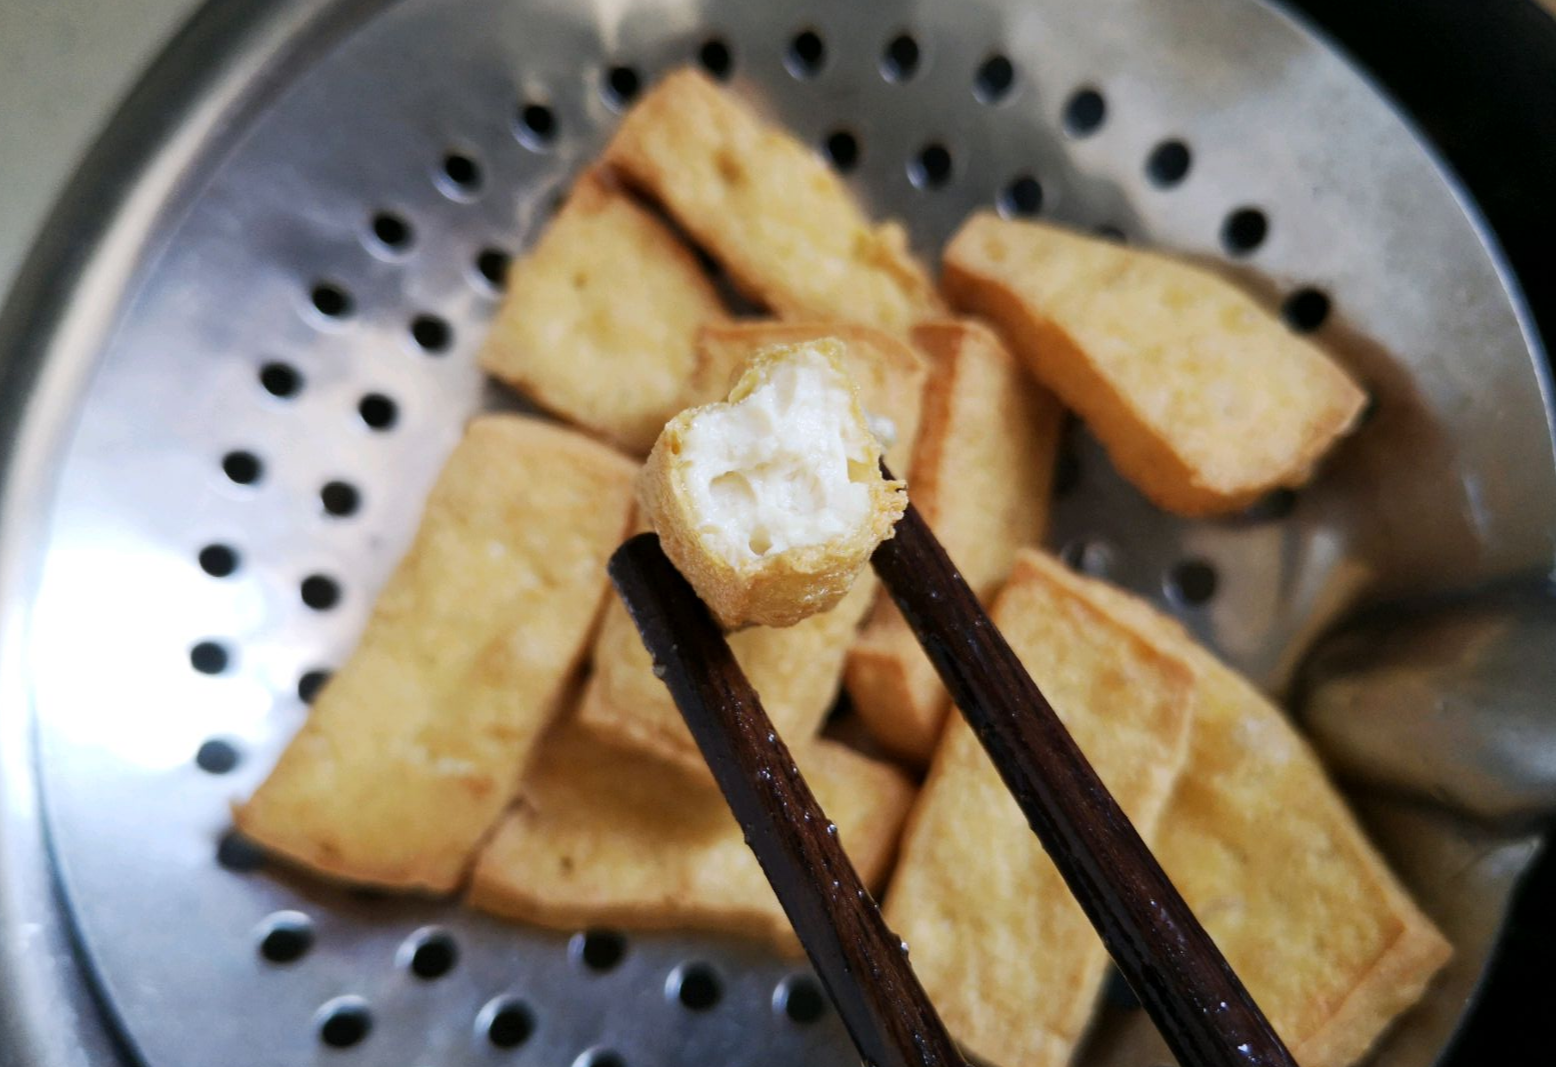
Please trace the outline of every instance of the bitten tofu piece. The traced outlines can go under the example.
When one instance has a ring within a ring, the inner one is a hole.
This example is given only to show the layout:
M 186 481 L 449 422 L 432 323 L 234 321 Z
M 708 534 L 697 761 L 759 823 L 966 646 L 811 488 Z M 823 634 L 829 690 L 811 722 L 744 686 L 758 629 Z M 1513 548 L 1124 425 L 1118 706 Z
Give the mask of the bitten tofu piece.
M 476 862 L 469 897 L 473 906 L 507 917 L 565 930 L 598 924 L 633 929 L 693 929 L 723 932 L 768 941 L 793 954 L 799 947 L 785 915 L 722 796 L 711 785 L 692 789 L 676 771 L 642 755 L 604 745 L 566 725 L 544 743 L 513 807 Z M 795 757 L 818 800 L 840 829 L 841 841 L 865 884 L 876 889 L 884 881 L 914 789 L 902 773 L 829 742 L 818 742 Z
M 636 464 L 609 448 L 573 431 L 521 416 L 487 416 L 473 420 L 430 493 L 414 544 L 387 581 L 357 648 L 321 691 L 308 718 L 264 783 L 235 813 L 238 829 L 261 845 L 320 873 L 357 883 L 444 893 L 458 886 L 477 844 L 506 807 L 535 743 L 549 722 L 585 647 L 606 590 L 605 561 L 630 528 Z
M 1103 946 L 965 721 L 957 715 L 947 723 L 928 778 L 909 819 L 900 861 L 886 897 L 885 919 L 910 946 L 914 968 L 954 1038 L 973 1056 L 1001 1067 L 1061 1067 L 1068 1062 L 1087 1025 L 1107 961 Z M 1089 583 L 1056 573 L 1037 552 L 1023 551 L 993 609 L 993 618 L 1107 787 L 1149 845 L 1185 757 L 1192 718 L 1192 673 L 1182 660 L 1155 647 L 1089 593 Z
M 1448 943 L 1411 900 L 1361 830 L 1316 757 L 1276 706 L 1192 639 L 1179 624 L 1122 591 L 1103 586 L 1098 597 L 1129 618 L 1161 648 L 1185 659 L 1196 672 L 1196 713 L 1188 762 L 1169 802 L 1155 846 L 1157 858 L 1303 1067 L 1347 1067 L 1361 1058 L 1394 1018 L 1415 1003 L 1452 953 Z
M 989 318 L 1035 376 L 1085 419 L 1120 471 L 1160 507 L 1186 516 L 1208 515 L 1238 510 L 1273 488 L 1303 484 L 1326 449 L 1354 426 L 1366 396 L 1339 365 L 1315 345 L 1292 332 L 1234 284 L 1205 269 L 1163 255 L 1132 249 L 1037 222 L 1010 221 L 982 212 L 968 219 L 944 252 L 942 286 L 957 308 Z
M 918 431 L 930 364 L 912 345 L 881 330 L 853 324 L 760 320 L 708 325 L 698 332 L 697 360 L 692 379 L 693 403 L 709 403 L 725 397 L 742 369 L 757 352 L 775 345 L 797 345 L 833 337 L 844 344 L 844 367 L 858 388 L 860 402 L 872 427 L 884 447 L 884 458 L 895 477 L 907 476 Z
M 628 112 L 604 153 L 605 164 L 664 207 L 688 233 L 722 263 L 741 290 L 783 318 L 861 322 L 903 335 L 914 322 L 943 314 L 943 306 L 924 268 L 910 256 L 904 230 L 895 222 L 872 226 L 835 173 L 811 149 L 783 130 L 763 121 L 744 103 L 689 67 L 669 74 Z
M 836 607 L 786 628 L 753 627 L 728 636 L 732 652 L 758 694 L 778 733 L 793 750 L 802 751 L 820 726 L 839 689 L 844 659 L 859 623 L 872 604 L 877 587 L 872 575 L 859 580 Z M 678 767 L 689 779 L 712 786 L 712 775 L 662 680 L 654 675 L 652 661 L 634 624 L 617 597 L 608 601 L 593 653 L 593 667 L 578 714 L 580 726 L 600 739 L 645 753 Z
M 504 299 L 479 359 L 484 370 L 527 395 L 538 405 L 637 455 L 646 455 L 667 420 L 690 402 L 685 395 L 695 362 L 694 343 L 699 326 L 727 318 L 719 297 L 695 258 L 665 224 L 593 171 L 583 174 L 533 250 L 511 267 Z
M 903 482 L 885 479 L 880 471 L 881 447 L 868 425 L 853 383 L 844 369 L 844 345 L 835 338 L 762 350 L 749 362 L 726 401 L 688 409 L 670 420 L 651 452 L 639 484 L 646 515 L 659 534 L 664 551 L 727 629 L 751 625 L 788 626 L 838 604 L 907 507 Z
M 988 603 L 1011 569 L 1017 549 L 1039 543 L 1046 525 L 1055 455 L 1064 415 L 1055 398 L 1033 382 L 991 331 L 970 319 L 926 324 L 915 329 L 912 339 L 933 364 L 912 463 L 911 495 L 915 506 L 936 534 L 975 594 Z M 889 598 L 881 597 L 848 657 L 845 679 L 854 706 L 875 739 L 893 754 L 920 765 L 929 763 L 949 707 L 949 696 L 903 617 Z

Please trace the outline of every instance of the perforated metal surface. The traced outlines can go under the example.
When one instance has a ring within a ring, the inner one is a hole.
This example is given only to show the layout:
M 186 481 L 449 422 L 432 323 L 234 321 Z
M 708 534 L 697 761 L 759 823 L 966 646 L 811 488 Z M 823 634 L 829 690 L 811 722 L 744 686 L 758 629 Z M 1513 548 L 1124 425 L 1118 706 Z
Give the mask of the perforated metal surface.
M 11 478 L 7 594 L 5 741 L 23 740 L 35 712 L 39 775 L 58 878 L 85 961 L 128 1045 L 149 1064 L 593 1064 L 764 1064 L 852 1062 L 835 1019 L 797 1025 L 782 1011 L 781 981 L 804 970 L 728 941 L 633 937 L 618 965 L 597 971 L 561 936 L 493 922 L 448 903 L 365 898 L 247 863 L 224 840 L 229 802 L 253 789 L 305 713 L 299 682 L 346 655 L 379 586 L 409 538 L 425 490 L 472 410 L 509 401 L 482 383 L 472 357 L 498 296 L 487 275 L 530 242 L 571 174 L 601 146 L 634 79 L 643 85 L 678 63 L 728 56 L 733 88 L 834 156 L 875 212 L 902 216 L 929 256 L 972 207 L 994 203 L 1236 263 L 1244 278 L 1334 347 L 1377 393 L 1377 416 L 1312 489 L 1243 519 L 1185 525 L 1147 509 L 1085 441 L 1053 535 L 1080 560 L 1170 604 L 1235 662 L 1277 684 L 1309 636 L 1359 597 L 1460 585 L 1551 562 L 1556 486 L 1542 389 L 1511 297 L 1454 193 L 1400 121 L 1349 67 L 1281 16 L 1246 0 L 736 5 L 408 0 L 394 4 L 273 4 L 272 51 L 222 56 L 223 80 L 126 207 L 147 220 L 140 240 L 93 276 L 123 279 L 82 293 L 108 332 L 58 323 L 30 425 L 58 432 L 59 462 L 40 444 L 21 456 L 31 475 Z M 1428 1064 L 1462 1006 L 1528 843 L 1477 843 L 1450 824 L 1384 816 L 1382 838 L 1462 951 L 1432 1009 L 1402 1027 L 1385 1063 Z M 458 955 L 447 974 L 426 980 L 409 967 L 415 937 L 442 929 Z M 722 996 L 702 1011 L 676 997 L 683 964 L 711 964 Z M 312 933 L 299 959 L 273 963 L 261 949 L 276 922 Z M 31 811 L 31 767 L 5 765 L 9 815 Z M 1131 1048 L 1140 1020 L 1109 1018 L 1101 1044 Z

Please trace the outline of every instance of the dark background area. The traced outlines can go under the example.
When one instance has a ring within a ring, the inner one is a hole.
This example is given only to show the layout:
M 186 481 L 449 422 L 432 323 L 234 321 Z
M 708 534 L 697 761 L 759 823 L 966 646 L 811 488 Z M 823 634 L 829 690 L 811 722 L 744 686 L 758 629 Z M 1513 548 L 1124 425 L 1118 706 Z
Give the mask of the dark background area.
M 1429 139 L 1479 205 L 1521 283 L 1549 355 L 1556 340 L 1556 18 L 1532 0 L 1284 0 L 1330 36 L 1379 82 Z M 1452 1067 L 1546 1067 L 1556 1063 L 1556 849 L 1548 848 L 1520 889 L 1499 955 L 1477 1005 L 1449 1056 Z

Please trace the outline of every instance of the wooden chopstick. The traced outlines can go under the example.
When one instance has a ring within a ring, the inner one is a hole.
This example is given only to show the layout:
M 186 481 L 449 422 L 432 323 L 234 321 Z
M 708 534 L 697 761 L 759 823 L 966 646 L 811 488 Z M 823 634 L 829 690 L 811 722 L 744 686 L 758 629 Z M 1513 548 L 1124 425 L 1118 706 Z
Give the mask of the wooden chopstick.
M 1122 974 L 1183 1067 L 1297 1067 L 1290 1053 L 1107 790 L 911 503 L 891 539 L 880 544 L 871 561 L 1038 837 L 1111 954 Z
M 905 945 L 889 929 L 841 846 L 835 829 L 817 803 L 704 604 L 663 553 L 655 534 L 640 534 L 619 547 L 609 563 L 610 574 L 653 659 L 655 671 L 667 685 L 799 938 L 864 1061 L 877 1067 L 966 1067 L 909 964 Z

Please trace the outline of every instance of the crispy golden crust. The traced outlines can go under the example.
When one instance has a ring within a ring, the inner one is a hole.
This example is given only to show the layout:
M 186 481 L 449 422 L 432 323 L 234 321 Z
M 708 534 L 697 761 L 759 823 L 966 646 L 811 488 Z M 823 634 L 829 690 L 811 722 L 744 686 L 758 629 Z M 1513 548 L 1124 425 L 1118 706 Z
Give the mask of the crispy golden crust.
M 969 319 L 920 325 L 914 332 L 914 343 L 930 357 L 932 368 L 912 464 L 912 499 L 978 597 L 990 599 L 1008 573 L 1018 548 L 1039 542 L 1046 523 L 1054 459 L 1063 416 L 1055 398 L 1030 381 L 992 332 Z M 896 755 L 922 766 L 930 761 L 950 700 L 908 625 L 889 598 L 882 598 L 849 655 L 845 679 L 852 702 L 876 740 Z
M 886 902 L 886 921 L 909 943 L 916 971 L 956 1040 L 978 1058 L 1008 1067 L 1059 1067 L 1068 1060 L 1085 1029 L 1105 968 L 1107 954 L 965 721 L 954 715 L 946 726 L 929 775 L 912 812 Z M 1059 580 L 1028 551 L 1020 553 L 992 616 L 1108 788 L 1149 844 L 1186 754 L 1192 714 L 1191 671 L 1180 659 L 1162 652 L 1074 584 Z
M 1183 657 L 1196 672 L 1196 714 L 1188 763 L 1169 803 L 1155 851 L 1162 864 L 1303 1067 L 1345 1067 L 1360 1059 L 1394 1017 L 1416 1002 L 1452 952 L 1447 942 L 1405 893 L 1328 780 L 1319 761 L 1276 706 L 1189 637 L 1178 624 L 1120 590 L 1096 585 L 1091 592 L 1161 647 Z
M 925 271 L 910 255 L 903 229 L 893 222 L 872 227 L 835 174 L 811 150 L 788 133 L 762 121 L 744 104 L 693 69 L 682 69 L 669 74 L 626 115 L 604 154 L 605 163 L 661 205 L 723 264 L 742 290 L 784 318 L 860 322 L 902 334 L 916 321 L 943 313 L 943 307 Z
M 512 415 L 475 419 L 429 495 L 417 538 L 384 588 L 356 651 L 323 688 L 307 721 L 253 797 L 235 811 L 238 828 L 260 844 L 318 872 L 352 882 L 442 892 L 456 887 L 479 840 L 505 807 L 534 743 L 549 721 L 586 644 L 607 584 L 603 564 L 629 528 L 635 465 L 621 454 L 572 431 Z
M 541 406 L 639 456 L 647 453 L 667 419 L 690 402 L 685 395 L 694 362 L 694 341 L 699 325 L 726 318 L 720 299 L 691 252 L 681 244 L 665 224 L 592 171 L 579 177 L 560 213 L 551 221 L 535 248 L 510 268 L 505 298 L 479 357 L 483 369 L 528 395 Z
M 815 734 L 837 693 L 844 657 L 856 628 L 875 597 L 876 585 L 872 576 L 862 577 L 837 607 L 787 628 L 755 627 L 731 634 L 728 643 L 781 737 L 798 750 Z M 593 654 L 593 668 L 578 715 L 580 726 L 605 741 L 644 751 L 675 765 L 697 781 L 711 782 L 711 774 L 662 681 L 653 675 L 651 660 L 629 616 L 615 597 L 608 601 Z
M 607 745 L 567 724 L 546 740 L 520 790 L 517 803 L 477 859 L 468 896 L 473 906 L 512 918 L 566 930 L 597 924 L 637 929 L 693 929 L 719 931 L 766 940 L 793 954 L 799 948 L 789 923 L 723 799 L 711 785 L 689 785 L 679 773 L 643 755 Z M 848 854 L 866 885 L 876 889 L 883 882 L 914 790 L 899 772 L 829 742 L 818 742 L 797 754 L 801 769 L 819 802 L 837 824 Z
M 1241 508 L 1272 488 L 1305 483 L 1319 457 L 1356 422 L 1366 396 L 1337 364 L 1311 342 L 1294 335 L 1236 286 L 1206 270 L 1161 255 L 1124 248 L 1039 223 L 1008 221 L 983 212 L 968 219 L 945 251 L 942 286 L 958 308 L 991 318 L 1030 371 L 1084 417 L 1121 472 L 1163 508 L 1185 515 L 1217 514 Z
M 707 403 L 726 395 L 739 371 L 756 352 L 774 345 L 795 345 L 830 337 L 843 341 L 846 350 L 843 364 L 858 388 L 860 402 L 869 417 L 887 419 L 894 434 L 883 451 L 888 466 L 897 477 L 908 477 L 931 365 L 913 346 L 881 330 L 855 324 L 764 320 L 709 324 L 698 332 L 691 391 L 696 403 Z
M 833 607 L 846 595 L 880 542 L 890 537 L 907 504 L 903 483 L 879 475 L 880 451 L 866 424 L 854 386 L 845 369 L 845 350 L 842 342 L 829 339 L 765 348 L 752 358 L 725 402 L 685 410 L 667 424 L 649 456 L 638 486 L 645 514 L 660 536 L 662 547 L 724 627 L 735 630 L 752 624 L 784 628 Z M 869 449 L 859 462 L 859 474 L 849 480 L 867 487 L 870 504 L 863 521 L 842 534 L 819 543 L 798 546 L 748 559 L 730 560 L 707 536 L 713 519 L 700 510 L 687 482 L 699 476 L 684 447 L 689 428 L 711 411 L 737 404 L 771 380 L 772 372 L 798 355 L 821 355 L 853 394 L 851 422 Z

